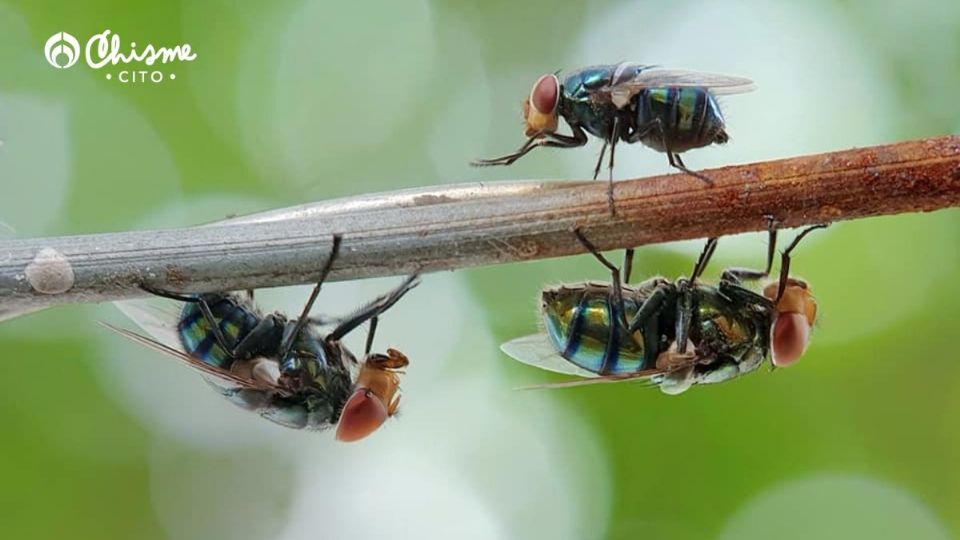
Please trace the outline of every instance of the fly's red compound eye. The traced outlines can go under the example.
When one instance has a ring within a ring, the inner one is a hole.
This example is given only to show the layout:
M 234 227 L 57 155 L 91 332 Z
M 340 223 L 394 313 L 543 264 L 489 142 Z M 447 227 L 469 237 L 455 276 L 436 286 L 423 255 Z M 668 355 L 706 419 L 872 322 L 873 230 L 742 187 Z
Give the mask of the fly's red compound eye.
M 345 404 L 338 423 L 336 435 L 337 440 L 345 442 L 357 441 L 366 437 L 375 431 L 385 422 L 389 415 L 387 408 L 381 399 L 376 396 L 372 391 L 366 388 L 359 388 L 351 396 Z
M 796 362 L 803 354 L 809 341 L 811 329 L 816 319 L 817 305 L 807 284 L 799 279 L 790 278 L 785 289 L 778 299 L 778 282 L 771 283 L 764 288 L 763 295 L 772 300 L 777 300 L 776 309 L 777 317 L 771 330 L 771 354 L 773 364 L 778 367 L 788 366 Z
M 784 367 L 795 363 L 804 353 L 810 337 L 810 325 L 806 316 L 800 313 L 787 312 L 778 315 L 771 332 L 771 354 L 773 364 L 778 367 Z
M 529 100 L 534 109 L 541 114 L 548 115 L 553 114 L 556 109 L 559 99 L 559 81 L 555 75 L 549 74 L 539 78 L 532 88 Z

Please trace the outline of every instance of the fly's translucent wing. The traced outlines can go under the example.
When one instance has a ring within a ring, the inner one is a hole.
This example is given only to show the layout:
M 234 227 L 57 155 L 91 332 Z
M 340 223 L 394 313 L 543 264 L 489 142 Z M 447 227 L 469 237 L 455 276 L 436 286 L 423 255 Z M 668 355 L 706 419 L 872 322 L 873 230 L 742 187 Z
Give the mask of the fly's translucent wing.
M 176 305 L 171 302 L 157 303 L 149 303 L 142 300 L 132 300 L 114 302 L 114 306 L 156 340 L 170 348 L 181 350 L 181 344 L 177 327 L 179 319 L 179 310 Z
M 638 88 L 675 87 L 702 87 L 719 94 L 731 94 L 748 92 L 756 88 L 753 81 L 744 77 L 671 69 L 652 69 L 639 72 L 628 81 L 623 82 L 615 86 L 625 86 Z
M 522 363 L 557 373 L 572 375 L 587 378 L 598 377 L 598 374 L 585 370 L 563 358 L 555 349 L 545 334 L 534 334 L 512 340 L 501 345 L 501 350 L 506 354 Z
M 658 69 L 628 69 L 624 71 L 619 70 L 609 85 L 599 87 L 591 93 L 595 101 L 614 103 L 617 107 L 623 107 L 639 92 L 647 88 L 684 87 L 707 88 L 712 94 L 723 95 L 744 93 L 756 89 L 753 81 L 743 77 L 690 71 L 686 70 L 656 68 Z
M 230 372 L 196 359 L 177 348 L 170 347 L 159 341 L 132 331 L 114 326 L 100 320 L 101 325 L 137 343 L 178 359 L 190 367 L 217 380 L 217 382 L 245 388 L 274 391 L 280 393 L 286 393 L 282 387 L 261 381 L 237 376 Z
M 644 386 L 658 386 L 647 379 L 662 372 L 654 370 L 646 370 L 635 373 L 614 375 L 597 376 L 587 379 L 581 379 L 552 383 L 548 383 L 519 387 L 515 389 L 520 390 L 557 389 L 611 383 L 615 383 L 644 380 Z
M 544 334 L 534 334 L 512 340 L 501 345 L 501 350 L 513 358 L 523 363 L 553 372 L 581 377 L 581 379 L 554 383 L 549 383 L 526 386 L 517 389 L 551 389 L 633 381 L 659 376 L 667 377 L 658 381 L 646 381 L 646 386 L 658 386 L 666 393 L 675 394 L 682 393 L 694 382 L 691 377 L 692 370 L 686 371 L 687 366 L 678 366 L 678 374 L 682 371 L 688 374 L 674 381 L 669 372 L 654 368 L 647 369 L 631 373 L 608 375 L 600 375 L 583 369 L 562 358 Z
M 0 220 L 0 239 L 8 239 L 16 237 L 16 232 L 14 228 L 8 224 Z

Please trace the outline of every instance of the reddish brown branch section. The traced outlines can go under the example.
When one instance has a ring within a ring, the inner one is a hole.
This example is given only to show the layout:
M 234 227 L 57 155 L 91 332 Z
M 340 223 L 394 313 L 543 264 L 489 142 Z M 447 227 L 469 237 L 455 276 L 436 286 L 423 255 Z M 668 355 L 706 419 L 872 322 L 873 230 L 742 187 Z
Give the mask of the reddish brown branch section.
M 641 244 L 759 230 L 765 226 L 764 215 L 772 215 L 786 227 L 911 212 L 923 212 L 960 206 L 960 137 L 948 136 L 874 147 L 856 149 L 704 171 L 716 184 L 711 189 L 692 179 L 681 179 L 676 175 L 617 183 L 615 193 L 619 216 L 626 225 L 639 231 L 636 240 Z M 602 215 L 603 200 L 596 196 L 591 215 Z M 602 242 L 607 249 L 618 235 L 611 228 Z

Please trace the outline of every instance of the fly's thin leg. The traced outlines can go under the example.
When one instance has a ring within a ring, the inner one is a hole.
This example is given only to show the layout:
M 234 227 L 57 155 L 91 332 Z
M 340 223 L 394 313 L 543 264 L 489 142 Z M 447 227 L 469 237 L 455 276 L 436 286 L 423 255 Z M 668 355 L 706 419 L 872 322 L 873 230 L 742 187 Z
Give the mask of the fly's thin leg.
M 729 268 L 724 270 L 721 275 L 721 281 L 738 284 L 744 281 L 754 281 L 768 277 L 772 269 L 777 240 L 777 223 L 773 216 L 766 216 L 768 221 L 768 248 L 767 253 L 766 266 L 763 271 L 747 268 Z
M 199 302 L 199 306 L 203 315 L 211 329 L 220 347 L 231 356 L 233 356 L 233 347 L 227 345 L 227 340 L 213 314 L 211 309 L 206 301 L 200 298 Z
M 620 281 L 620 269 L 607 260 L 591 241 L 585 236 L 579 227 L 576 227 L 571 230 L 575 236 L 582 245 L 604 266 L 611 271 L 614 280 L 619 283 Z
M 690 327 L 693 315 L 693 297 L 691 289 L 692 281 L 679 286 L 676 308 L 676 319 L 675 334 L 677 353 L 681 355 L 686 354 L 687 344 L 689 339 Z
M 626 249 L 624 254 L 623 273 L 623 284 L 629 284 L 631 279 L 632 270 L 634 255 L 634 250 L 635 249 L 631 248 Z
M 594 171 L 593 176 L 593 180 L 597 179 L 601 168 L 607 147 L 609 143 L 606 139 L 603 142 L 601 149 Z
M 325 339 L 330 342 L 338 341 L 361 324 L 373 318 L 381 315 L 396 303 L 408 292 L 419 284 L 418 278 L 420 274 L 416 273 L 411 275 L 396 288 L 389 293 L 375 299 L 359 309 L 353 314 L 343 319 L 340 323 Z
M 695 265 L 690 278 L 690 282 L 693 283 L 701 276 L 714 253 L 718 242 L 716 236 L 708 239 Z
M 807 228 L 801 231 L 781 254 L 781 266 L 779 280 L 779 288 L 777 296 L 773 303 L 779 302 L 783 295 L 789 278 L 789 270 L 791 259 L 791 253 L 805 236 L 814 230 L 826 228 L 829 224 L 818 224 Z
M 471 162 L 471 166 L 509 166 L 522 157 L 537 147 L 573 148 L 585 145 L 588 139 L 583 129 L 576 125 L 571 125 L 572 136 L 553 133 L 538 133 L 532 136 L 516 151 L 508 155 L 487 159 L 479 159 Z
M 646 125 L 638 127 L 629 137 L 629 142 L 635 142 L 640 140 L 648 135 L 653 134 L 659 135 L 664 152 L 667 154 L 669 165 L 702 181 L 711 187 L 714 183 L 710 178 L 687 168 L 678 154 L 672 151 L 672 147 L 669 137 L 661 119 L 658 117 L 652 120 Z
M 708 239 L 694 267 L 689 280 L 682 280 L 678 287 L 678 293 L 676 309 L 676 325 L 675 329 L 677 353 L 681 355 L 686 354 L 687 345 L 693 314 L 693 293 L 691 289 L 705 270 L 716 249 L 718 240 L 715 236 Z
M 643 339 L 644 352 L 643 356 L 644 366 L 654 366 L 660 352 L 660 334 L 659 315 L 672 296 L 673 284 L 666 283 L 653 290 L 635 314 L 627 330 L 628 334 L 633 334 L 640 329 Z
M 609 180 L 612 185 L 613 177 L 613 171 L 615 159 L 615 148 L 616 144 L 620 138 L 620 119 L 619 116 L 614 118 L 610 141 L 611 150 L 608 165 L 608 172 Z
M 571 231 L 582 245 L 603 265 L 611 272 L 614 295 L 614 300 L 619 309 L 618 323 L 626 329 L 628 324 L 626 320 L 621 280 L 620 275 L 620 270 L 602 255 L 592 242 L 590 242 L 582 232 L 578 226 Z
M 552 137 L 548 139 L 544 138 L 535 139 L 535 142 L 529 145 L 525 144 L 521 149 L 511 154 L 496 158 L 477 160 L 470 162 L 472 166 L 480 167 L 485 166 L 509 166 L 522 157 L 534 149 L 540 147 L 572 148 L 584 145 L 578 143 L 574 144 L 559 140 L 555 140 Z
M 265 343 L 269 343 L 269 336 L 273 335 L 278 328 L 278 321 L 274 316 L 270 315 L 261 320 L 248 334 L 243 337 L 232 350 L 226 349 L 229 355 L 238 360 L 250 359 L 262 353 Z
M 626 331 L 632 333 L 641 328 L 644 323 L 652 317 L 656 317 L 669 300 L 672 284 L 665 284 L 662 286 L 658 286 L 646 299 L 640 307 Z
M 366 342 L 364 350 L 364 356 L 365 358 L 370 355 L 378 322 L 378 316 L 372 316 L 369 321 L 369 327 L 367 335 Z
M 766 267 L 763 271 L 741 268 L 732 268 L 724 270 L 719 286 L 722 292 L 727 295 L 740 297 L 746 295 L 755 302 L 757 298 L 765 298 L 755 294 L 729 285 L 738 285 L 741 281 L 762 279 L 768 277 L 772 270 L 773 261 L 777 237 L 777 223 L 772 217 L 768 216 L 770 222 L 767 261 Z M 781 267 L 778 279 L 778 296 L 772 303 L 779 301 L 783 294 L 789 278 L 790 254 L 802 238 L 815 229 L 826 228 L 829 224 L 818 224 L 802 230 L 781 255 Z
M 615 147 L 617 142 L 620 137 L 619 133 L 620 129 L 619 116 L 614 118 L 610 139 L 610 154 L 608 166 L 608 186 L 607 193 L 608 205 L 611 217 L 616 215 L 614 203 L 613 182 L 613 174 L 615 151 Z M 598 169 L 595 173 L 594 179 L 597 173 L 599 169 L 599 161 L 598 163 Z
M 312 316 L 307 318 L 307 324 L 318 327 L 331 325 L 338 324 L 344 320 L 341 316 L 341 318 L 324 316 Z
M 479 159 L 471 162 L 471 166 L 482 166 L 509 165 L 525 155 L 530 151 L 538 146 L 539 134 L 527 138 L 528 139 L 516 152 L 495 158 L 483 159 Z
M 543 134 L 546 138 L 557 143 L 559 147 L 574 147 L 587 145 L 588 139 L 587 134 L 579 124 L 569 124 L 571 129 L 572 134 L 568 136 L 558 133 L 551 133 Z
M 827 223 L 823 223 L 821 224 L 813 225 L 806 228 L 801 231 L 787 247 L 781 255 L 789 257 L 790 253 L 794 250 L 802 239 L 811 232 L 818 229 L 825 229 L 830 225 Z
M 640 328 L 643 339 L 643 345 L 644 349 L 643 358 L 643 364 L 645 368 L 656 366 L 657 360 L 661 354 L 659 311 L 651 316 L 643 320 L 634 319 L 641 322 Z
M 289 352 L 303 327 L 307 324 L 309 314 L 324 282 L 330 271 L 333 263 L 338 255 L 342 238 L 340 234 L 334 234 L 332 240 L 332 244 L 330 252 L 322 268 L 319 280 L 312 291 L 293 329 L 280 349 L 280 359 L 285 358 Z
M 713 187 L 714 183 L 713 180 L 702 174 L 694 171 L 686 167 L 679 154 L 671 151 L 668 146 L 664 146 L 669 149 L 667 151 L 668 160 L 670 165 L 702 181 L 709 186 Z M 666 137 L 664 137 L 664 144 L 666 144 Z
M 188 303 L 198 303 L 202 300 L 197 296 L 189 295 L 184 295 L 152 287 L 144 284 L 140 284 L 139 288 L 153 295 L 172 300 Z
M 772 306 L 772 301 L 761 294 L 752 290 L 745 288 L 734 282 L 721 280 L 717 286 L 721 294 L 733 302 L 741 304 L 763 306 Z
M 181 302 L 198 304 L 202 314 L 215 338 L 219 346 L 233 358 L 233 347 L 227 344 L 227 340 L 213 314 L 208 302 L 200 296 L 188 296 L 158 289 L 142 284 L 138 285 L 142 290 L 161 297 Z

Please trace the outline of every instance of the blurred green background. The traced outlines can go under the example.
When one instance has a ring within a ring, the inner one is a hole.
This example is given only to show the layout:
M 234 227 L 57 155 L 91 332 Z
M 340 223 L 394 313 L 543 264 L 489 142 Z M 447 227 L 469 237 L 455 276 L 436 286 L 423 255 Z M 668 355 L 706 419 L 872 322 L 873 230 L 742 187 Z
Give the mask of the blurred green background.
M 500 355 L 496 344 L 536 330 L 535 299 L 541 285 L 607 277 L 594 260 L 584 257 L 476 269 L 432 276 L 385 320 L 378 344 L 406 350 L 413 362 L 404 385 L 404 415 L 358 446 L 335 445 L 327 434 L 287 432 L 220 402 L 194 375 L 97 327 L 94 319 L 122 320 L 111 306 L 76 306 L 40 313 L 0 325 L 4 380 L 0 400 L 0 538 L 719 538 L 955 538 L 960 532 L 960 360 L 957 349 L 960 212 L 951 210 L 837 224 L 808 238 L 796 253 L 793 270 L 811 282 L 823 314 L 803 363 L 673 398 L 627 384 L 548 392 L 511 392 L 513 386 L 558 379 Z M 188 2 L 0 1 L 0 219 L 23 237 L 194 224 L 236 214 L 369 191 L 478 180 L 588 176 L 598 148 L 535 153 L 508 169 L 470 169 L 468 160 L 508 152 L 522 142 L 519 104 L 542 72 L 627 60 L 752 77 L 759 90 L 722 101 L 733 141 L 684 156 L 689 167 L 700 168 L 960 132 L 960 3 L 949 1 L 818 1 L 794 5 L 746 1 L 528 1 Z M 54 69 L 44 58 L 44 43 L 57 31 L 85 39 L 108 28 L 126 44 L 191 45 L 197 60 L 151 67 L 164 74 L 163 82 L 122 83 L 119 67 Z M 700 242 L 638 249 L 636 275 L 687 273 Z M 765 249 L 762 235 L 723 239 L 709 275 L 726 265 L 760 265 Z M 332 286 L 324 308 L 341 313 L 394 284 L 394 279 Z M 638 146 L 618 151 L 618 177 L 668 172 L 664 156 Z M 293 289 L 263 296 L 264 306 L 296 310 L 304 291 Z

